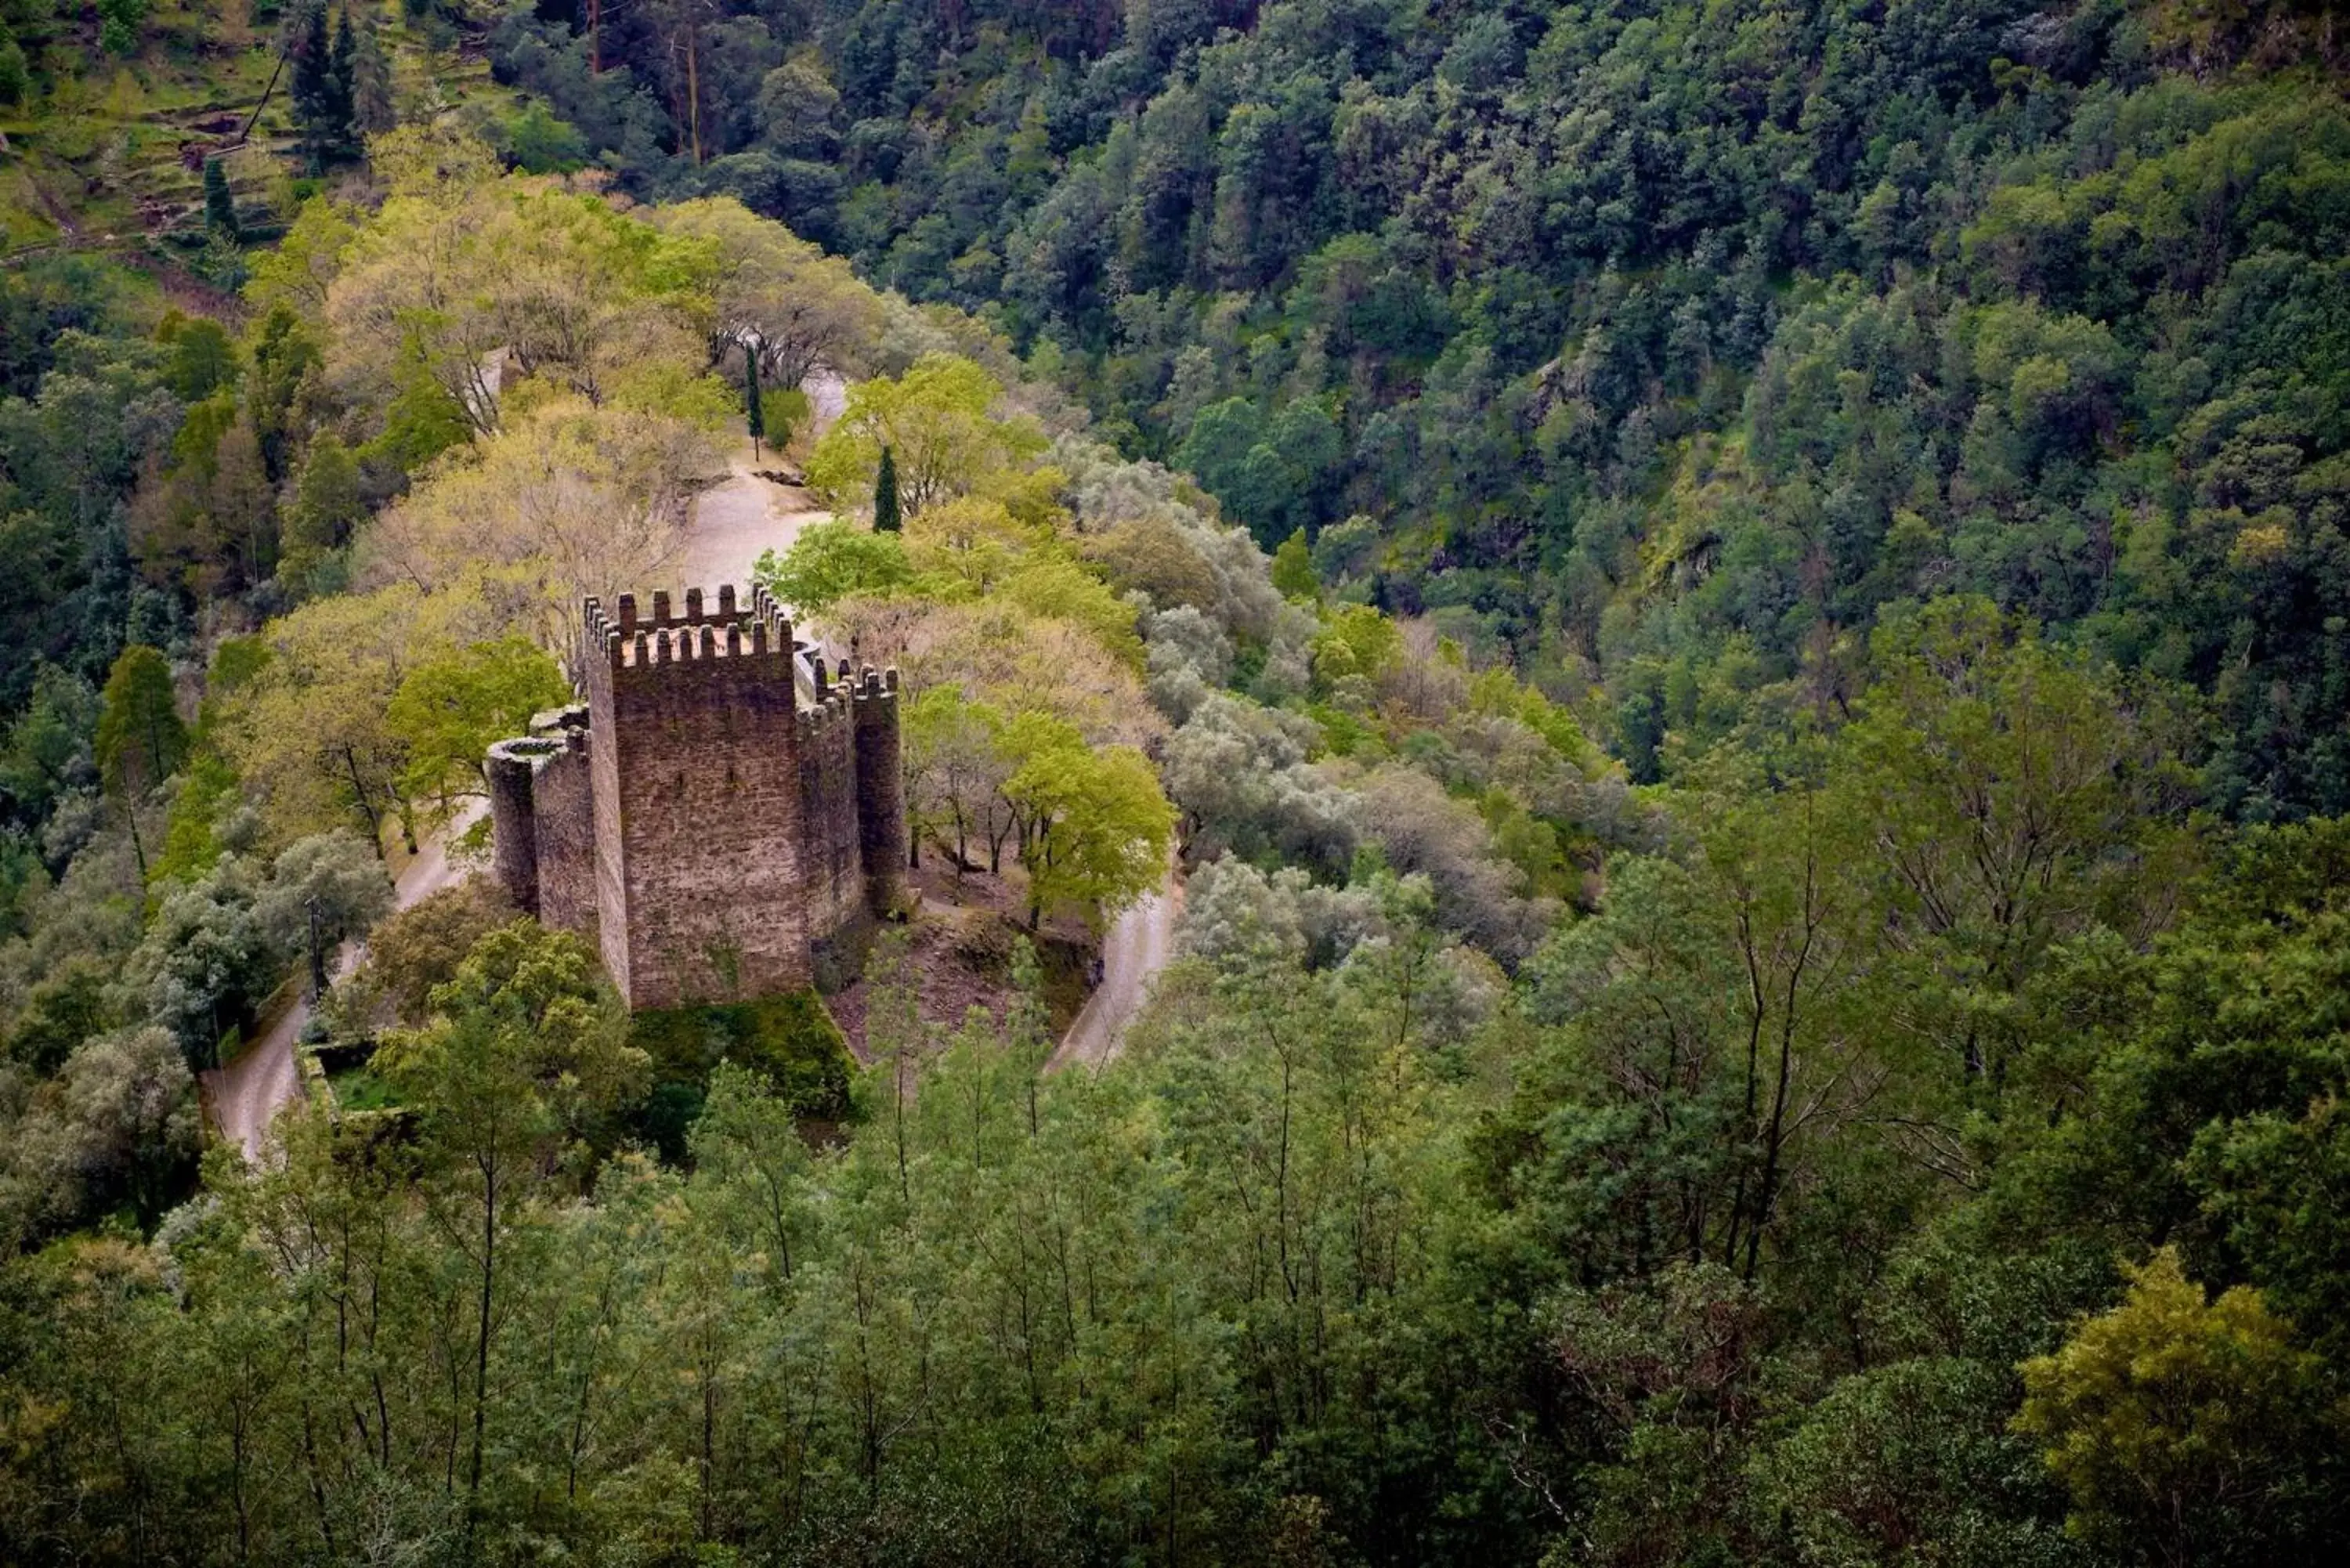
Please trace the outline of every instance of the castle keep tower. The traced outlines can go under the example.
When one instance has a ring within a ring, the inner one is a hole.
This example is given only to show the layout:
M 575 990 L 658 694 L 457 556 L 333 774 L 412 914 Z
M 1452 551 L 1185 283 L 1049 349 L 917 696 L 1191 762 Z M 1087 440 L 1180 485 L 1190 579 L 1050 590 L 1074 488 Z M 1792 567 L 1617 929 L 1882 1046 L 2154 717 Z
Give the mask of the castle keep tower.
M 898 681 L 895 670 L 834 684 L 819 650 L 795 641 L 790 622 L 762 588 L 742 607 L 731 585 L 708 607 L 700 589 L 687 589 L 681 613 L 660 592 L 644 619 L 632 595 L 620 596 L 614 614 L 589 598 L 581 658 L 586 702 L 535 720 L 532 735 L 494 745 L 488 762 L 497 876 L 519 907 L 595 941 L 620 992 L 637 1009 L 745 999 L 808 986 L 835 948 L 853 947 L 873 918 L 889 912 L 901 895 L 906 832 L 899 781 Z

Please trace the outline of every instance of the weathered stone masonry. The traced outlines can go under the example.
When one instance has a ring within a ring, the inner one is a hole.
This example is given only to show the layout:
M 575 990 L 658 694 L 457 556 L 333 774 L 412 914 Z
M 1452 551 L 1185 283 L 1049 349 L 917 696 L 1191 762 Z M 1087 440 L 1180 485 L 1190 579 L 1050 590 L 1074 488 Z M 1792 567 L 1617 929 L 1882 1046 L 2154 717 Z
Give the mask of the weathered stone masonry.
M 539 717 L 530 736 L 498 742 L 487 757 L 497 875 L 518 906 L 595 942 L 621 993 L 639 1010 L 761 996 L 811 984 L 820 952 L 849 944 L 901 898 L 906 844 L 899 763 L 899 685 L 895 670 L 835 684 L 819 650 L 795 640 L 790 621 L 762 589 L 740 610 L 732 586 L 720 588 L 710 611 L 699 588 L 686 591 L 682 614 L 658 592 L 648 620 L 627 594 L 609 618 L 596 599 L 586 601 L 584 703 Z

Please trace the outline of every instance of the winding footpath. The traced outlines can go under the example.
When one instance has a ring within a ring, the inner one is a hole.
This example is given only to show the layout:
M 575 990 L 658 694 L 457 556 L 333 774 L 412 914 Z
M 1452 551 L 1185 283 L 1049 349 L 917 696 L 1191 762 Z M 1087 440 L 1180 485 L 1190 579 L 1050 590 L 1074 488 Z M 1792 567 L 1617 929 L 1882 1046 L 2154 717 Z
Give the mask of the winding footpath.
M 203 1100 L 214 1128 L 223 1138 L 235 1142 L 252 1163 L 262 1160 L 272 1124 L 282 1108 L 301 1094 L 296 1047 L 312 1010 L 309 1002 L 297 993 L 267 1021 L 258 1036 L 232 1062 L 200 1075 Z M 478 808 L 458 819 L 450 830 L 428 836 L 394 880 L 396 909 L 404 909 L 463 878 L 471 868 L 449 857 L 450 834 L 462 834 L 480 812 Z M 337 953 L 333 971 L 338 979 L 354 969 L 364 953 L 360 944 L 346 943 Z
M 1182 887 L 1171 867 L 1161 887 L 1125 910 L 1113 924 L 1104 941 L 1102 981 L 1088 998 L 1046 1064 L 1049 1072 L 1081 1065 L 1097 1069 L 1114 1055 L 1125 1027 L 1147 994 L 1149 982 L 1172 957 L 1175 928 L 1182 909 Z

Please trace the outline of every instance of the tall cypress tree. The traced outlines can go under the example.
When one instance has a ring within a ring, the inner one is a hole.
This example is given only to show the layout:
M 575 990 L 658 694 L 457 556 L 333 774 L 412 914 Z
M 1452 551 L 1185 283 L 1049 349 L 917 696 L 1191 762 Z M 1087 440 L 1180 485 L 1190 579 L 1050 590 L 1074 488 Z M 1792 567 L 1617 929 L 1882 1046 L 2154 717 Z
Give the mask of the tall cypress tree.
M 878 532 L 898 532 L 903 527 L 897 468 L 892 449 L 885 445 L 882 451 L 876 483 L 874 508 L 874 529 Z
M 290 94 L 308 166 L 315 174 L 337 155 L 349 136 L 350 109 L 348 26 L 346 13 L 341 48 L 342 77 L 338 78 L 337 47 L 331 42 L 324 0 L 316 0 L 296 22 L 289 53 L 294 68 Z
M 744 348 L 745 373 L 745 408 L 747 429 L 754 442 L 754 461 L 758 455 L 760 443 L 765 433 L 762 390 L 757 352 L 746 344 Z
M 216 157 L 206 157 L 203 167 L 203 186 L 206 225 L 208 229 L 232 242 L 240 241 L 241 235 L 233 194 L 221 160 Z
M 288 51 L 293 70 L 288 90 L 293 109 L 305 131 L 319 118 L 328 98 L 327 83 L 331 66 L 331 54 L 323 0 L 312 0 L 294 22 L 288 39 Z
M 355 137 L 382 133 L 397 126 L 398 117 L 389 63 L 379 39 L 374 22 L 364 17 L 355 35 L 351 66 L 352 124 Z
M 335 156 L 348 157 L 354 150 L 354 68 L 355 41 L 348 4 L 339 16 L 328 63 L 325 108 Z

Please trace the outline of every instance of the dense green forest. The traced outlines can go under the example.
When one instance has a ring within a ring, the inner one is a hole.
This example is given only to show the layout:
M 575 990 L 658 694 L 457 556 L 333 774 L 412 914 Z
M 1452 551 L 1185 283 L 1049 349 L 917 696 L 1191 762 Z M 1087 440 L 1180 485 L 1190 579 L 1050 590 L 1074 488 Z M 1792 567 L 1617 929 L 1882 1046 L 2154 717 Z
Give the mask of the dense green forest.
M 2350 1546 L 2350 28 L 2317 3 L 1534 0 L 432 0 L 0 5 L 0 1563 L 965 1563 L 2170 1565 L 2326 1561 Z M 484 747 L 565 694 L 580 597 L 662 582 L 755 433 L 830 512 L 757 570 L 816 628 L 903 670 L 909 819 L 942 907 L 886 929 L 865 963 L 852 1064 L 812 997 L 816 1052 L 630 1019 L 588 947 L 504 908 L 481 878 L 395 911 L 388 868 L 471 822 Z M 1099 930 L 1155 883 L 1171 847 L 1185 873 L 1176 952 L 1108 1062 L 1054 1071 L 1049 941 Z M 367 959 L 324 990 L 305 1049 L 366 1066 L 315 1091 L 257 1163 L 206 1130 L 196 1086 L 350 936 Z M 1007 1001 L 941 1019 L 920 1000 L 939 931 Z M 965 884 L 1011 889 L 996 925 L 953 906 Z
M 603 44 L 629 70 L 591 77 L 564 6 L 508 14 L 493 57 L 648 191 L 725 190 L 855 259 L 877 282 L 979 312 L 1080 391 L 1123 449 L 1186 467 L 1270 548 L 1303 527 L 1326 579 L 1572 685 L 1603 684 L 1607 727 L 1637 781 L 1671 776 L 1679 753 L 1784 732 L 1866 683 L 1866 629 L 1887 604 L 1933 593 L 1980 593 L 2123 666 L 2208 692 L 2223 732 L 2211 761 L 2215 800 L 2248 818 L 2344 809 L 2345 651 L 2322 607 L 2339 604 L 2349 127 L 2331 72 L 2348 47 L 2323 5 L 1992 3 L 1449 5 L 1413 0 L 1034 5 L 880 0 L 858 5 L 736 6 L 707 26 L 706 113 L 673 78 L 692 6 L 633 6 Z

